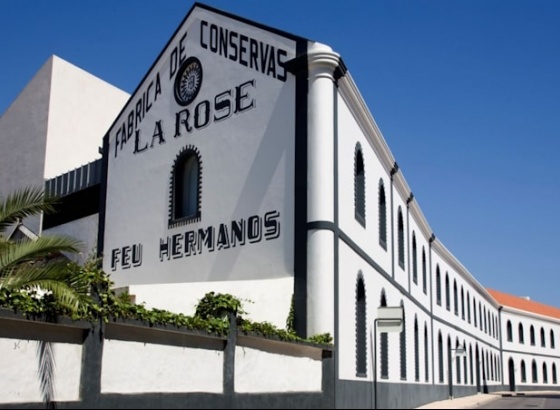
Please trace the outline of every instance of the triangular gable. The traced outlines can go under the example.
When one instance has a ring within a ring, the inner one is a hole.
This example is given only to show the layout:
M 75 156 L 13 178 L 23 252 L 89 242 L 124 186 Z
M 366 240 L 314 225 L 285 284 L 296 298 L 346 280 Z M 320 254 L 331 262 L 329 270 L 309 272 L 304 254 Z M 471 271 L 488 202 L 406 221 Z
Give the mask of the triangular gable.
M 271 263 L 275 268 L 267 270 L 271 277 L 291 277 L 293 247 L 278 237 L 292 234 L 294 182 L 293 168 L 296 136 L 296 78 L 287 68 L 297 57 L 306 53 L 308 40 L 196 3 L 188 13 L 113 124 L 104 141 L 106 192 L 105 208 L 101 212 L 99 249 L 104 253 L 104 270 L 112 273 L 117 286 L 139 283 L 194 281 L 251 278 L 260 272 L 248 247 L 262 255 L 262 270 Z M 196 159 L 197 176 L 189 185 L 199 193 L 191 205 L 195 213 L 176 216 L 181 187 L 174 178 L 187 156 Z M 192 275 L 184 276 L 186 258 Z
M 175 103 L 167 98 L 173 88 L 172 84 L 181 65 L 188 59 L 193 57 L 199 60 L 204 72 L 203 79 L 205 88 L 215 81 L 217 77 L 205 75 L 210 72 L 208 68 L 217 65 L 222 73 L 231 70 L 241 69 L 259 76 L 284 82 L 288 74 L 287 63 L 296 57 L 296 43 L 304 44 L 309 40 L 199 3 L 195 3 L 146 74 L 110 129 L 108 136 L 109 153 L 113 159 L 128 150 L 135 154 L 143 152 L 146 147 L 145 141 L 141 139 L 136 140 L 136 134 L 157 104 L 164 109 Z M 221 89 L 216 85 L 217 92 Z
M 13 241 L 27 240 L 36 241 L 39 237 L 21 222 L 17 222 L 12 228 L 6 237 L 8 240 Z

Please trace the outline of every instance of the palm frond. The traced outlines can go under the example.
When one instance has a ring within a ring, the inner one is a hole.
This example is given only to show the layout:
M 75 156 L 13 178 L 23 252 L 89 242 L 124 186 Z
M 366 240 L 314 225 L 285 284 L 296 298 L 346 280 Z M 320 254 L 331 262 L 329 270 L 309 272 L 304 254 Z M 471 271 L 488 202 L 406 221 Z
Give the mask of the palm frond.
M 26 217 L 42 213 L 52 213 L 56 211 L 54 205 L 58 202 L 58 198 L 46 195 L 42 188 L 30 187 L 26 187 L 9 195 L 2 201 L 0 201 L 0 233 L 18 220 Z
M 75 272 L 67 268 L 68 261 L 62 260 L 52 260 L 45 264 L 22 264 L 10 269 L 8 274 L 0 278 L 0 287 L 4 287 L 9 290 L 20 289 L 39 289 L 46 292 L 51 292 L 56 300 L 63 306 L 73 311 L 82 306 L 84 301 L 88 299 L 88 294 L 89 289 L 85 283 L 77 281 Z
M 56 408 L 56 404 L 53 400 L 55 391 L 54 389 L 55 375 L 55 356 L 53 343 L 42 340 L 37 342 L 38 368 L 38 373 L 40 380 L 41 393 L 47 409 L 52 409 Z
M 36 241 L 29 240 L 25 240 L 5 246 L 0 253 L 0 276 L 3 276 L 5 271 L 16 265 L 38 260 L 46 256 L 55 254 L 61 252 L 78 253 L 82 242 L 68 236 L 56 235 L 39 237 Z

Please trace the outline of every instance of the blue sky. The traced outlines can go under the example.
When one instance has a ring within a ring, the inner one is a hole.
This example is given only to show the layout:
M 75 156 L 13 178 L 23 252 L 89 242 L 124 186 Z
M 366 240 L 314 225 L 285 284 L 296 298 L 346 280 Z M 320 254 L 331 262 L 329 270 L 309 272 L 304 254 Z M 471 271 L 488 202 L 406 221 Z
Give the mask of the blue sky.
M 560 307 L 560 162 L 557 158 L 560 148 L 560 0 L 384 0 L 329 2 L 322 1 L 208 0 L 203 3 L 279 29 L 330 45 L 344 60 L 384 136 L 435 235 L 484 286 Z M 55 1 L 3 0 L 0 5 L 0 113 L 4 112 L 52 53 L 131 94 L 191 7 L 193 1 L 101 0 L 59 0 Z

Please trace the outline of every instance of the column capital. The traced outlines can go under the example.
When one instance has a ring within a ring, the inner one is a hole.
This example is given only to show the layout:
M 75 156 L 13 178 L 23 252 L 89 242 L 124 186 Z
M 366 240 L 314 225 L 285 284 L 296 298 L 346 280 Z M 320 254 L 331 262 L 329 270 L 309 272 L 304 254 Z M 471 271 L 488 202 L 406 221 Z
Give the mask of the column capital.
M 338 68 L 341 62 L 340 55 L 332 50 L 329 46 L 319 43 L 313 43 L 308 50 L 308 63 L 310 74 L 320 76 L 326 75 L 333 79 L 335 70 Z

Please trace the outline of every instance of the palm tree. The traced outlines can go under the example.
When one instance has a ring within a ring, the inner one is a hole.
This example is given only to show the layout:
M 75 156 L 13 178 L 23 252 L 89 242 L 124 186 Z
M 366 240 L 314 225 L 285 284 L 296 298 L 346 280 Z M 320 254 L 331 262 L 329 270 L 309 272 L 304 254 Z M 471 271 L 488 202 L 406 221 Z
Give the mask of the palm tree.
M 76 269 L 68 269 L 68 260 L 64 257 L 60 257 L 63 252 L 72 253 L 79 253 L 80 242 L 70 237 L 59 235 L 42 236 L 34 240 L 28 239 L 13 241 L 4 235 L 7 228 L 27 217 L 44 213 L 54 213 L 57 198 L 45 195 L 42 189 L 28 187 L 17 191 L 4 199 L 0 199 L 0 288 L 5 288 L 10 291 L 33 290 L 50 293 L 60 305 L 74 312 L 81 306 L 88 289 L 84 286 L 83 281 L 76 273 Z
M 50 293 L 62 308 L 70 312 L 77 312 L 79 308 L 85 307 L 88 296 L 89 286 L 77 267 L 62 256 L 62 252 L 75 253 L 79 252 L 80 242 L 68 236 L 42 236 L 35 239 L 11 240 L 3 234 L 12 224 L 21 222 L 26 217 L 54 212 L 57 198 L 46 196 L 42 189 L 28 187 L 20 190 L 0 201 L 0 287 L 11 292 L 34 291 L 44 295 Z M 56 408 L 54 387 L 55 373 L 55 357 L 52 342 L 39 339 L 37 343 L 38 371 L 41 393 L 47 409 Z M 55 319 L 48 316 L 48 320 Z

